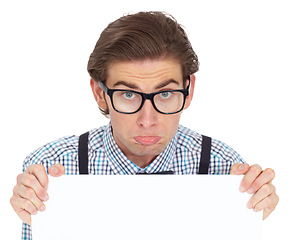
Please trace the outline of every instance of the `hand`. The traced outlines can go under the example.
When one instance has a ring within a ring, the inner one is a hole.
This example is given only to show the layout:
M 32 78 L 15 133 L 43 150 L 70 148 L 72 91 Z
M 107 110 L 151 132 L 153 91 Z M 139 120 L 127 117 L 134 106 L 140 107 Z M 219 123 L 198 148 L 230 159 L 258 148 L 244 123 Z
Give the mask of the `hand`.
M 249 194 L 253 194 L 248 203 L 247 202 L 247 207 L 257 212 L 263 210 L 263 220 L 267 218 L 277 206 L 279 199 L 278 195 L 276 194 L 276 190 L 272 182 L 275 176 L 274 170 L 269 168 L 263 171 L 259 165 L 254 165 L 250 166 L 246 164 L 237 163 L 232 166 L 230 174 L 239 175 L 245 174 L 240 185 L 240 192 L 248 192 Z
M 31 223 L 31 214 L 35 215 L 38 211 L 45 211 L 46 207 L 43 202 L 47 201 L 49 198 L 47 191 L 49 182 L 47 174 L 45 169 L 43 165 L 36 164 L 28 166 L 26 172 L 17 176 L 17 183 L 13 190 L 13 195 L 10 202 L 14 210 L 18 215 L 22 221 L 30 225 Z M 50 175 L 57 177 L 63 175 L 65 172 L 65 167 L 59 164 L 56 164 L 48 169 Z

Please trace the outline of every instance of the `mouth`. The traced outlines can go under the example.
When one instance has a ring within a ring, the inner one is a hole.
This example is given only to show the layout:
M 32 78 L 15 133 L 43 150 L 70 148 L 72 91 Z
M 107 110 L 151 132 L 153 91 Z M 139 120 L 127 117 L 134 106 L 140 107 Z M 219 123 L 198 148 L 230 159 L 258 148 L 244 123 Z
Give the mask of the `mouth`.
M 134 137 L 135 141 L 140 144 L 148 146 L 158 143 L 160 141 L 161 137 L 157 136 L 136 136 L 138 137 Z

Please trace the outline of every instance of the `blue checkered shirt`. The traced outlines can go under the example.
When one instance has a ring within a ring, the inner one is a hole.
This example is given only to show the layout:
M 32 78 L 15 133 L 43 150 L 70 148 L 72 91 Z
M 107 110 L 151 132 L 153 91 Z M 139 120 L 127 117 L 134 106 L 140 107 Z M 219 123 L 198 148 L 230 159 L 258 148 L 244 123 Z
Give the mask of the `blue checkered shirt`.
M 119 174 L 135 174 L 139 172 L 144 172 L 151 173 L 172 170 L 176 174 L 180 175 L 185 174 L 198 174 L 201 151 L 202 135 L 180 125 L 176 134 L 163 152 L 149 165 L 143 169 L 132 162 L 127 158 L 119 148 L 114 140 L 111 129 L 111 123 L 108 125 L 89 131 L 88 155 L 89 159 L 89 174 L 95 175 L 102 174 L 112 175 Z M 25 160 L 23 166 L 23 172 L 30 164 L 42 164 L 46 169 L 55 164 L 59 163 L 65 166 L 65 174 L 79 174 L 78 159 L 78 146 L 79 136 L 72 136 L 64 137 L 49 143 L 38 149 L 29 155 Z M 212 139 L 211 153 L 210 158 L 209 174 L 229 174 L 232 165 L 239 162 L 244 163 L 240 155 L 224 143 L 218 140 Z M 32 231 L 31 227 L 23 222 L 22 235 L 22 240 L 32 240 Z

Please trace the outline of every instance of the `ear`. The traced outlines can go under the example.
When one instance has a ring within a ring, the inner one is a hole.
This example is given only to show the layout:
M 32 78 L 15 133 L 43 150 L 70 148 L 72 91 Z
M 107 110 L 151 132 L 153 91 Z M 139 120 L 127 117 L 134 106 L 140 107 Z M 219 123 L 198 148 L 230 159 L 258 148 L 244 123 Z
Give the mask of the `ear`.
M 108 108 L 107 105 L 106 101 L 104 97 L 104 94 L 103 90 L 99 87 L 99 83 L 98 82 L 93 80 L 94 79 L 90 79 L 90 85 L 92 89 L 93 94 L 96 101 L 101 109 L 106 109 Z
M 189 90 L 189 94 L 186 99 L 184 107 L 184 109 L 187 109 L 190 105 L 193 98 L 194 88 L 196 78 L 194 74 L 190 76 L 190 80 L 188 84 L 190 84 Z

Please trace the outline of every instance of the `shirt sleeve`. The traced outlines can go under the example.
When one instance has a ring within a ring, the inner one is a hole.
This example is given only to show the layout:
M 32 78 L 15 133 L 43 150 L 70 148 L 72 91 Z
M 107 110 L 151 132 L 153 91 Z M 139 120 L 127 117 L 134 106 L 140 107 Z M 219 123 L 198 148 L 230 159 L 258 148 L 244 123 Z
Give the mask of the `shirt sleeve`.
M 22 235 L 21 240 L 32 240 L 32 235 L 31 226 L 25 223 L 23 223 L 22 228 Z
M 212 140 L 211 154 L 210 165 L 210 174 L 230 174 L 231 168 L 235 163 L 245 163 L 245 162 L 241 156 L 236 151 L 226 144 L 220 141 L 213 139 Z
M 26 157 L 23 163 L 23 172 L 25 172 L 28 166 L 34 164 L 39 164 L 43 165 L 48 173 L 48 168 L 58 163 L 65 166 L 65 174 L 77 174 L 77 170 L 78 148 L 78 136 L 72 136 L 64 137 L 51 142 L 39 148 L 30 154 Z

